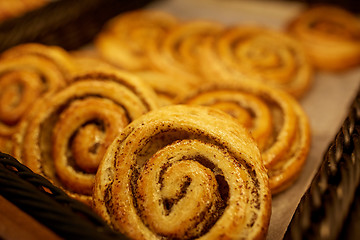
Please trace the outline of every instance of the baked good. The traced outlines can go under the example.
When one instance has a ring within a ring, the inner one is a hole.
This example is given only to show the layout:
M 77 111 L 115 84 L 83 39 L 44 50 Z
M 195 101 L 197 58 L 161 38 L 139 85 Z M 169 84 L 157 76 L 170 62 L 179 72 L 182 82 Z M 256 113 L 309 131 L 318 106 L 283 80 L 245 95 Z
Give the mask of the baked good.
M 310 128 L 308 119 L 306 114 L 298 102 L 290 95 L 280 90 L 254 82 L 246 82 L 233 81 L 227 82 L 209 84 L 198 90 L 195 90 L 183 99 L 179 100 L 179 104 L 202 105 L 219 109 L 229 114 L 244 126 L 249 129 L 260 149 L 265 166 L 268 170 L 270 186 L 272 194 L 278 193 L 284 190 L 292 184 L 301 172 L 308 155 L 310 144 Z
M 174 27 L 161 39 L 156 43 L 150 45 L 150 52 L 149 57 L 155 69 L 157 69 L 168 72 L 172 75 L 181 77 L 192 81 L 195 87 L 203 81 L 199 71 L 199 67 L 202 63 L 199 48 L 205 39 L 213 36 L 223 30 L 224 26 L 221 24 L 213 21 L 197 20 L 183 22 Z
M 161 239 L 165 238 L 186 239 L 265 239 L 271 211 L 271 196 L 269 191 L 266 171 L 261 160 L 260 152 L 248 132 L 229 116 L 212 108 L 197 106 L 171 105 L 150 112 L 132 122 L 113 143 L 109 148 L 97 172 L 94 190 L 94 209 L 115 229 L 134 239 Z
M 55 47 L 29 43 L 16 46 L 7 50 L 0 55 L 0 136 L 5 140 L 7 138 L 10 144 L 12 136 L 18 129 L 19 124 L 28 113 L 35 101 L 45 96 L 53 94 L 65 87 L 67 83 L 66 78 L 75 67 L 72 63 L 71 59 L 65 51 L 59 47 Z M 7 153 L 11 153 L 11 151 L 6 150 Z
M 127 12 L 116 17 L 110 21 L 98 35 L 94 41 L 95 46 L 101 57 L 114 65 L 127 70 L 140 70 L 149 69 L 151 66 L 148 56 L 149 49 L 149 45 L 160 40 L 168 31 L 178 23 L 178 20 L 173 16 L 164 12 L 152 10 L 138 10 L 136 11 Z
M 107 72 L 93 72 L 76 76 L 68 86 L 54 95 L 42 99 L 34 108 L 35 113 L 29 116 L 21 125 L 21 130 L 15 136 L 15 147 L 14 156 L 37 173 L 41 174 L 66 191 L 75 198 L 90 205 L 94 178 L 99 163 L 107 148 L 115 137 L 119 134 L 126 125 L 143 114 L 157 108 L 156 96 L 152 89 L 135 76 L 129 73 L 116 70 Z
M 182 78 L 178 78 L 166 72 L 157 70 L 140 70 L 136 71 L 129 71 L 140 78 L 154 90 L 157 96 L 158 100 L 158 105 L 161 106 L 172 104 L 178 97 L 183 95 L 188 92 L 192 85 L 190 84 Z M 105 61 L 96 54 L 96 52 L 89 50 L 83 50 L 81 51 L 72 52 L 72 56 L 78 67 L 78 72 L 85 72 L 96 69 L 101 71 L 108 68 L 114 68 L 114 66 Z
M 269 29 L 264 27 L 244 25 L 226 26 L 216 21 L 197 20 L 180 21 L 171 15 L 167 13 L 150 10 L 141 10 L 123 14 L 115 18 L 104 28 L 96 39 L 95 44 L 101 56 L 106 60 L 119 67 L 134 71 L 157 71 L 166 72 L 174 77 L 197 87 L 204 82 L 236 79 L 243 81 L 250 78 L 254 81 L 258 81 L 284 90 L 296 97 L 301 97 L 310 87 L 313 74 L 311 63 L 302 45 L 286 33 Z
M 22 56 L 29 56 L 27 55 L 35 56 L 39 58 L 44 59 L 53 64 L 61 73 L 64 79 L 68 81 L 72 76 L 73 73 L 76 72 L 76 65 L 73 60 L 69 52 L 58 46 L 50 46 L 38 43 L 24 43 L 26 44 L 21 44 L 13 47 L 5 51 L 1 55 L 1 59 L 14 59 L 19 58 Z M 38 64 L 41 65 L 41 63 Z
M 360 21 L 357 16 L 346 10 L 334 5 L 318 5 L 306 9 L 293 19 L 290 21 L 288 28 L 289 33 L 299 40 L 304 46 L 308 55 L 309 55 L 313 65 L 320 70 L 329 71 L 338 71 L 347 70 L 360 64 Z
M 240 81 L 245 81 L 249 79 L 281 89 L 291 94 L 296 97 L 300 97 L 307 91 L 311 84 L 312 80 L 312 67 L 308 58 L 303 48 L 300 43 L 285 33 L 254 25 L 237 25 L 229 27 L 213 38 L 209 38 L 199 47 L 203 57 L 199 62 L 204 76 L 215 81 L 227 79 L 237 79 Z

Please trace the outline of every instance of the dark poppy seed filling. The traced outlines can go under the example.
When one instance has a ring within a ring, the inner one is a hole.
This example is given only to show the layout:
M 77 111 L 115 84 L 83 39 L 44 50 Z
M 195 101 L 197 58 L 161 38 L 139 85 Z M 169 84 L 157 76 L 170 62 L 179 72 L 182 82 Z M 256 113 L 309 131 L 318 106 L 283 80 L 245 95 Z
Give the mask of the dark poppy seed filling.
M 42 163 L 40 164 L 41 170 L 44 174 L 46 176 L 53 179 L 56 183 L 61 185 L 58 179 L 54 177 L 53 173 L 48 169 L 54 169 L 52 158 L 52 154 L 51 150 L 48 146 L 52 141 L 52 131 L 48 131 L 48 129 L 53 129 L 58 121 L 61 114 L 63 112 L 74 102 L 79 100 L 83 100 L 89 98 L 94 98 L 103 99 L 103 96 L 95 94 L 86 94 L 86 95 L 70 98 L 64 103 L 56 108 L 43 122 L 40 126 L 40 130 L 39 143 L 41 151 L 41 157 Z M 87 172 L 80 168 L 79 168 L 75 162 L 71 149 L 72 142 L 78 131 L 77 129 L 72 135 L 69 140 L 68 145 L 68 149 L 66 153 L 66 158 L 67 156 L 69 166 L 71 166 L 75 171 L 85 173 Z M 104 123 L 101 119 L 93 119 L 83 124 L 80 128 L 81 128 L 87 125 L 95 125 L 100 131 L 104 132 L 106 131 L 106 127 Z M 94 143 L 93 148 L 89 148 L 89 152 L 96 154 L 99 144 Z M 124 111 L 125 117 L 128 122 L 133 121 L 129 115 L 128 111 Z M 120 103 L 116 103 L 121 109 L 126 110 Z
M 187 189 L 191 183 L 191 178 L 189 177 L 184 177 L 183 183 L 182 184 L 179 190 L 179 192 L 176 196 L 176 197 L 171 198 L 167 198 L 163 199 L 163 203 L 162 203 L 165 209 L 166 215 L 169 215 L 173 206 L 182 198 L 186 195 Z
M 106 127 L 104 123 L 101 119 L 94 119 L 89 121 L 88 121 L 80 126 L 80 128 L 75 131 L 70 138 L 68 144 L 68 151 L 67 153 L 69 161 L 69 165 L 73 167 L 76 171 L 85 171 L 76 165 L 75 160 L 74 160 L 70 150 L 72 146 L 74 138 L 75 138 L 78 133 L 80 129 L 90 125 L 95 126 L 99 131 L 104 132 L 106 131 Z M 100 144 L 99 142 L 95 142 L 88 148 L 88 152 L 94 155 L 96 155 L 100 146 Z
M 181 239 L 194 239 L 199 237 L 204 234 L 215 224 L 217 220 L 222 214 L 227 205 L 226 201 L 228 197 L 228 187 L 226 182 L 222 182 L 221 184 L 217 184 L 217 191 L 220 191 L 220 186 L 226 186 L 224 189 L 223 194 L 216 194 L 217 196 L 210 204 L 188 221 L 194 222 L 181 237 Z M 180 185 L 176 187 L 177 190 L 173 197 L 166 197 L 162 199 L 159 199 L 159 204 L 163 206 L 165 215 L 167 216 L 171 214 L 173 208 L 181 199 L 185 198 L 187 194 L 191 194 L 190 186 L 193 182 L 193 179 L 189 176 L 185 175 L 182 179 Z M 160 192 L 164 187 L 164 180 L 163 176 L 166 172 L 168 168 L 180 161 L 187 161 L 190 157 L 191 161 L 196 161 L 198 160 L 213 168 L 212 171 L 215 169 L 215 165 L 211 163 L 203 157 L 196 154 L 194 157 L 187 156 L 173 163 L 165 163 L 161 169 L 158 181 Z M 144 201 L 145 196 L 140 193 L 136 184 L 132 184 L 133 196 L 133 200 L 139 216 L 142 218 L 142 214 L 145 210 L 140 202 Z M 177 233 L 163 235 L 165 234 L 158 233 L 159 236 L 168 239 L 179 239 Z M 134 170 L 133 177 L 138 178 L 138 174 Z M 150 228 L 152 227 L 145 222 L 144 223 Z M 144 168 L 151 167 L 145 164 Z M 199 229 L 195 233 L 193 229 Z M 216 175 L 217 180 L 219 175 Z

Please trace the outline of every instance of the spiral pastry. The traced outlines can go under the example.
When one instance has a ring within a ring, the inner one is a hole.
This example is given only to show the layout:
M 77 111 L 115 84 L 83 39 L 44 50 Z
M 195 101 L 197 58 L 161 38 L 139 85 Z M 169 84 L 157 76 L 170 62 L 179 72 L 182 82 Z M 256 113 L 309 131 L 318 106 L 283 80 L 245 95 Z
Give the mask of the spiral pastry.
M 40 45 L 35 45 L 43 50 L 42 56 L 35 54 L 19 53 L 28 46 L 33 49 L 37 49 L 34 45 L 30 44 L 11 48 L 2 54 L 0 60 L 0 135 L 3 139 L 7 138 L 11 143 L 13 134 L 18 130 L 20 122 L 25 118 L 35 101 L 47 95 L 52 95 L 61 89 L 66 86 L 66 80 L 58 66 L 47 58 L 43 56 L 50 52 L 56 52 L 57 50 Z
M 34 107 L 35 114 L 22 125 L 23 129 L 17 134 L 15 152 L 15 156 L 37 173 L 44 175 L 56 185 L 62 188 L 75 198 L 90 204 L 94 177 L 99 163 L 109 145 L 128 123 L 147 112 L 157 107 L 154 93 L 151 88 L 146 85 L 135 76 L 124 72 L 114 71 L 110 73 L 93 73 L 77 76 L 69 86 L 52 96 L 45 98 Z
M 120 231 L 134 239 L 162 239 L 166 238 L 179 239 L 262 239 L 266 237 L 271 208 L 271 196 L 269 192 L 266 171 L 262 163 L 258 148 L 246 130 L 230 117 L 219 110 L 198 106 L 171 105 L 151 112 L 139 118 L 125 128 L 122 134 L 113 142 L 100 165 L 96 178 L 94 190 L 94 209 L 110 223 L 113 228 Z
M 184 104 L 197 105 L 203 105 L 219 109 L 229 114 L 244 126 L 249 129 L 260 149 L 265 166 L 268 170 L 271 192 L 275 194 L 285 189 L 292 184 L 300 173 L 307 157 L 310 145 L 310 134 L 309 123 L 306 115 L 300 105 L 288 94 L 282 91 L 261 85 L 257 83 L 224 82 L 220 84 L 212 84 L 194 92 L 179 102 Z
M 204 39 L 211 37 L 223 30 L 223 26 L 220 23 L 201 20 L 191 21 L 179 25 L 173 28 L 157 46 L 153 44 L 149 47 L 152 47 L 151 54 L 149 55 L 155 68 L 167 71 L 176 76 L 190 76 L 199 74 L 199 60 L 201 52 L 199 51 L 199 46 L 201 46 Z
M 243 80 L 251 78 L 252 81 L 256 81 L 264 83 L 283 90 L 297 97 L 299 97 L 305 93 L 311 84 L 312 78 L 312 68 L 303 48 L 297 41 L 284 33 L 271 30 L 255 26 L 238 26 L 230 27 L 217 36 L 213 38 L 208 39 L 201 47 L 204 57 L 201 61 L 204 75 L 210 78 L 231 79 L 238 79 Z
M 22 44 L 14 47 L 2 53 L 1 58 L 8 59 L 15 59 L 20 58 L 25 55 L 33 55 L 39 58 L 41 58 L 51 63 L 60 71 L 62 75 L 65 80 L 69 80 L 76 71 L 76 65 L 71 56 L 68 52 L 60 47 L 56 46 L 49 46 L 37 43 L 25 43 L 27 44 Z
M 360 21 L 358 17 L 347 11 L 338 7 L 329 5 L 322 5 L 307 9 L 292 20 L 288 27 L 289 32 L 300 41 L 302 42 L 314 65 L 321 70 L 334 71 L 346 70 L 359 64 L 360 62 Z
M 171 15 L 163 12 L 152 10 L 137 10 L 120 15 L 111 20 L 98 36 L 95 41 L 95 45 L 100 54 L 103 58 L 116 66 L 129 70 L 141 70 L 150 68 L 151 64 L 148 57 L 149 47 L 153 42 L 157 42 L 164 37 L 165 34 L 178 23 L 177 19 Z

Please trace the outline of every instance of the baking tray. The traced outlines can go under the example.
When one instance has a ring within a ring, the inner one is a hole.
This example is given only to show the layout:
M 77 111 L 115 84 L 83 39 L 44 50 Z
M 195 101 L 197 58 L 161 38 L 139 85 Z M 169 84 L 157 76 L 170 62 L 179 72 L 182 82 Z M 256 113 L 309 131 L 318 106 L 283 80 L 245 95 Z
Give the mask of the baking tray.
M 319 73 L 310 93 L 302 99 L 301 103 L 309 114 L 314 133 L 312 150 L 304 173 L 291 189 L 275 197 L 273 204 L 273 214 L 270 224 L 268 240 L 287 239 L 335 239 L 339 236 L 343 239 L 354 236 L 351 226 L 357 218 L 356 212 L 359 193 L 356 191 L 359 177 L 358 142 L 359 100 L 358 87 L 360 80 L 360 69 L 355 69 L 347 73 L 337 74 Z M 262 22 L 273 28 L 282 28 L 284 23 L 304 6 L 304 1 L 287 1 L 201 0 L 135 1 L 129 2 L 117 0 L 101 1 L 92 0 L 84 1 L 55 1 L 45 7 L 29 13 L 21 17 L 0 24 L 0 48 L 3 50 L 21 43 L 33 41 L 51 45 L 58 45 L 68 50 L 77 49 L 89 44 L 107 20 L 121 12 L 141 7 L 152 9 L 165 10 L 184 19 L 203 18 L 221 21 L 230 24 L 237 22 Z M 113 232 L 100 219 L 88 212 L 88 208 L 62 194 L 60 190 L 44 191 L 53 187 L 49 182 L 44 183 L 35 175 L 35 183 L 31 182 L 33 173 L 9 156 L 1 155 L 0 168 L 0 180 L 10 177 L 21 179 L 18 188 L 30 184 L 36 186 L 33 192 L 27 192 L 26 204 L 17 202 L 17 194 L 21 194 L 27 187 L 15 190 L 6 186 L 11 182 L 18 182 L 18 180 L 10 180 L 0 186 L 0 193 L 23 210 L 43 224 L 52 224 L 48 227 L 61 236 L 68 238 L 79 236 L 73 231 L 81 229 L 76 223 L 81 223 L 89 239 L 98 239 L 100 233 L 109 238 L 124 239 L 122 235 Z M 33 203 L 38 197 L 34 197 L 39 190 L 46 198 L 46 204 L 54 201 L 58 209 L 66 208 L 67 210 L 57 212 L 49 218 L 43 215 L 37 216 L 39 211 L 34 211 Z M 60 224 L 53 224 L 52 221 L 59 223 L 57 217 L 61 218 L 66 214 L 67 227 L 72 228 L 71 220 L 75 219 L 73 226 L 77 226 L 74 230 L 56 229 Z M 321 91 L 333 97 L 331 101 L 318 94 Z M 342 81 L 340 89 L 338 81 Z M 12 194 L 5 193 L 10 190 Z M 29 27 L 33 25 L 38 28 Z

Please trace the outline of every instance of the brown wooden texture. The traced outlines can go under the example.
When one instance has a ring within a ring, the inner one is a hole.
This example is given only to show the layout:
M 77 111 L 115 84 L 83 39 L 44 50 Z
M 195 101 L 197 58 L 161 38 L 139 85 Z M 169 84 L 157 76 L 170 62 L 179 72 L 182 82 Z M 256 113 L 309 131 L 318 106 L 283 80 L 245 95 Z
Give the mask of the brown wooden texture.
M 40 239 L 57 240 L 61 238 L 56 235 L 47 228 L 42 225 L 31 217 L 22 211 L 3 197 L 0 195 L 0 239 L 9 240 L 13 239 L 34 240 Z

